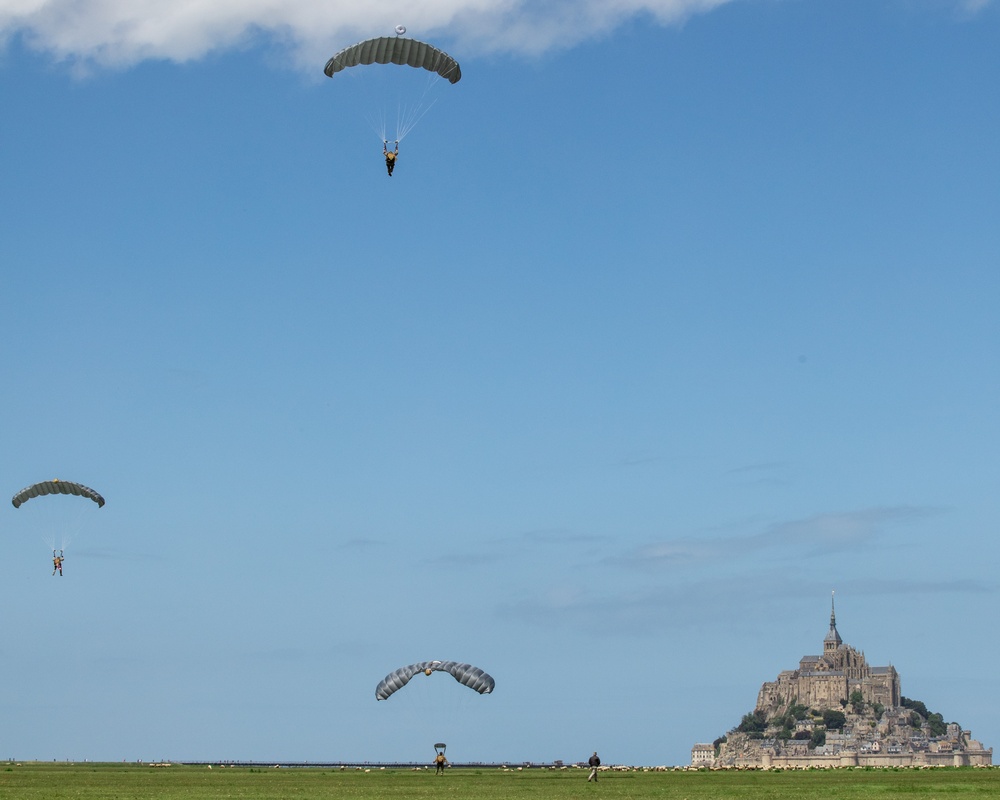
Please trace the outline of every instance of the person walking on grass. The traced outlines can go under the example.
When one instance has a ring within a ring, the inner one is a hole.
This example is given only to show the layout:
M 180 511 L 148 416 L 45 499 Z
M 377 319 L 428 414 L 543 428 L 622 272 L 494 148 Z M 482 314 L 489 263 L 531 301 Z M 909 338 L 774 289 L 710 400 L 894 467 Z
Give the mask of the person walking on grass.
M 600 759 L 596 751 L 595 751 L 588 761 L 591 770 L 587 780 L 589 781 L 597 782 L 598 778 L 598 769 L 601 763 Z

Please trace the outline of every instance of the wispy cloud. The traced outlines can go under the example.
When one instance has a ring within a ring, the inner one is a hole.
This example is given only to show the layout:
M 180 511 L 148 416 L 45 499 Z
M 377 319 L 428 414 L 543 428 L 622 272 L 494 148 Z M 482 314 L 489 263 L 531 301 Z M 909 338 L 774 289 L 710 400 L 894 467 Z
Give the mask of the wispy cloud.
M 657 586 L 644 585 L 647 579 L 620 581 L 609 574 L 599 581 L 575 582 L 564 577 L 498 609 L 501 615 L 543 625 L 554 624 L 629 635 L 670 628 L 682 628 L 711 621 L 721 623 L 732 618 L 734 608 L 745 614 L 779 607 L 815 596 L 817 574 L 827 574 L 830 554 L 855 551 L 862 542 L 870 552 L 874 540 L 889 541 L 891 531 L 943 514 L 945 509 L 926 506 L 894 506 L 818 514 L 803 518 L 766 523 L 754 522 L 755 533 L 695 536 L 649 543 L 603 559 L 604 565 L 626 568 L 634 578 L 636 569 L 655 579 Z M 838 571 L 836 588 L 858 595 L 925 595 L 935 593 L 984 593 L 997 589 L 974 580 L 938 580 L 916 575 L 908 579 L 869 578 L 862 575 L 846 576 Z M 665 586 L 663 576 L 671 576 Z
M 978 13 L 987 7 L 993 4 L 994 0 L 962 0 L 961 4 L 961 8 L 970 15 Z
M 790 464 L 786 462 L 762 462 L 764 463 L 749 464 L 727 470 L 724 475 L 728 482 L 738 485 L 759 487 L 770 486 L 787 486 L 791 484 L 793 471 Z
M 118 549 L 107 547 L 75 547 L 73 553 L 74 557 L 85 557 L 89 559 L 113 561 L 137 562 L 154 561 L 168 561 L 167 557 L 161 553 L 145 551 L 134 551 Z
M 662 457 L 651 451 L 645 450 L 628 452 L 615 462 L 615 466 L 626 467 L 633 467 L 646 465 L 656 463 L 662 461 Z
M 679 582 L 672 586 L 601 593 L 585 587 L 558 586 L 504 605 L 497 610 L 501 616 L 539 625 L 579 628 L 597 635 L 616 636 L 655 635 L 671 629 L 687 629 L 751 618 L 765 618 L 779 608 L 787 608 L 798 602 L 814 602 L 817 595 L 816 580 L 792 579 L 776 575 L 759 576 L 751 592 L 745 583 L 718 576 L 699 581 Z M 972 579 L 941 580 L 925 579 L 888 579 L 878 575 L 838 581 L 837 590 L 854 597 L 925 598 L 932 595 L 984 595 L 997 592 L 999 585 Z
M 438 39 L 462 52 L 514 52 L 538 54 L 608 33 L 631 18 L 646 18 L 662 25 L 678 22 L 696 13 L 705 12 L 733 0 L 443 0 L 419 0 L 415 2 L 359 3 L 354 0 L 331 0 L 320 4 L 311 0 L 188 0 L 182 3 L 147 0 L 0 0 L 0 43 L 18 35 L 32 48 L 75 63 L 123 67 L 148 59 L 187 61 L 266 38 L 286 48 L 294 61 L 303 66 L 323 65 L 332 48 L 373 36 L 391 34 L 395 25 L 405 24 L 413 35 Z
M 477 553 L 467 552 L 451 552 L 426 559 L 425 563 L 464 570 L 475 568 L 494 568 L 498 562 L 510 560 L 512 556 L 511 552 L 500 552 L 481 552 Z
M 745 465 L 727 470 L 726 475 L 752 475 L 769 474 L 776 470 L 784 469 L 789 465 L 785 462 L 764 462 L 753 464 Z
M 606 541 L 607 537 L 564 529 L 538 529 L 527 531 L 513 538 L 519 542 L 535 544 L 572 545 L 597 544 Z
M 478 543 L 475 537 L 470 537 L 468 547 L 457 546 L 452 550 L 430 558 L 426 562 L 448 567 L 468 568 L 483 567 L 495 567 L 498 561 L 520 559 L 526 555 L 547 552 L 588 552 L 608 542 L 610 537 L 573 531 L 567 529 L 554 528 L 550 529 L 537 529 L 495 538 Z
M 846 550 L 865 540 L 871 540 L 893 525 L 918 521 L 942 513 L 942 509 L 930 507 L 898 506 L 872 508 L 857 511 L 826 513 L 800 519 L 771 523 L 756 533 L 743 536 L 705 537 L 687 537 L 646 544 L 626 553 L 610 557 L 607 562 L 628 566 L 654 567 L 674 564 L 691 565 L 700 562 L 733 561 L 752 553 L 759 554 L 765 551 L 779 551 L 805 557 Z
M 340 546 L 344 550 L 349 550 L 362 551 L 383 549 L 389 546 L 389 543 L 384 540 L 374 538 L 360 537 L 356 537 L 346 541 Z

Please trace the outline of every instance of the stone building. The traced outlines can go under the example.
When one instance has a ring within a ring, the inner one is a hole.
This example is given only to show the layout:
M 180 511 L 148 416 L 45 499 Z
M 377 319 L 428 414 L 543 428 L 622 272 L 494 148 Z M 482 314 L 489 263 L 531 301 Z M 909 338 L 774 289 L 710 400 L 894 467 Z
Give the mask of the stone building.
M 692 751 L 692 766 L 711 766 L 715 759 L 715 746 L 711 743 L 700 743 L 693 746 Z
M 863 653 L 844 643 L 836 627 L 835 609 L 831 600 L 830 628 L 824 640 L 822 655 L 807 655 L 800 660 L 798 669 L 783 671 L 774 682 L 764 682 L 758 695 L 756 709 L 770 714 L 794 702 L 817 709 L 833 708 L 840 709 L 855 692 L 860 692 L 865 703 L 891 707 L 900 705 L 901 697 L 899 676 L 893 666 L 874 667 L 869 666 Z

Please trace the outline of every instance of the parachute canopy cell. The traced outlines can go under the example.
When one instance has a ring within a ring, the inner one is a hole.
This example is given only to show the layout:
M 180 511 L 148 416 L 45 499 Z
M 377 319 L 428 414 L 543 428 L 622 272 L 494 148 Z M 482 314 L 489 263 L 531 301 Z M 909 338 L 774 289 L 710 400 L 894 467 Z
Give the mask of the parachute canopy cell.
M 12 504 L 16 508 L 31 498 L 47 495 L 58 494 L 73 495 L 91 499 L 101 508 L 105 503 L 104 498 L 94 490 L 81 484 L 55 479 L 34 484 L 23 489 L 12 497 Z
M 397 669 L 386 676 L 378 685 L 375 692 L 376 700 L 385 700 L 399 689 L 406 685 L 413 676 L 421 672 L 429 674 L 434 671 L 441 671 L 449 673 L 460 683 L 482 694 L 490 694 L 496 685 L 494 679 L 481 669 L 470 664 L 451 661 L 427 661 L 416 663 Z
M 330 77 L 346 68 L 362 65 L 390 63 L 424 69 L 436 73 L 454 85 L 462 78 L 459 64 L 449 55 L 427 43 L 400 36 L 375 38 L 358 43 L 335 54 L 326 64 L 325 74 Z

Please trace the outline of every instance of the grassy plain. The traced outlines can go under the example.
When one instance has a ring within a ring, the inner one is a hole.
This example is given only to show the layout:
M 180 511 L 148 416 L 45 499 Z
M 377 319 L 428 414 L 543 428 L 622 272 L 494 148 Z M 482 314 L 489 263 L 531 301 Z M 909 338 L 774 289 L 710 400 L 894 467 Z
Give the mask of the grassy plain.
M 973 800 L 1000 799 L 1000 769 L 947 768 L 923 770 L 871 770 L 859 769 L 795 772 L 603 772 L 597 784 L 586 783 L 586 769 L 548 770 L 539 768 L 505 771 L 493 768 L 453 768 L 440 778 L 431 771 L 395 769 L 363 771 L 322 768 L 269 768 L 184 766 L 152 767 L 134 764 L 83 764 L 28 762 L 22 764 L 0 763 L 0 798 L 7 800 L 217 800 L 228 798 L 243 800 L 579 800 L 848 800 Z

